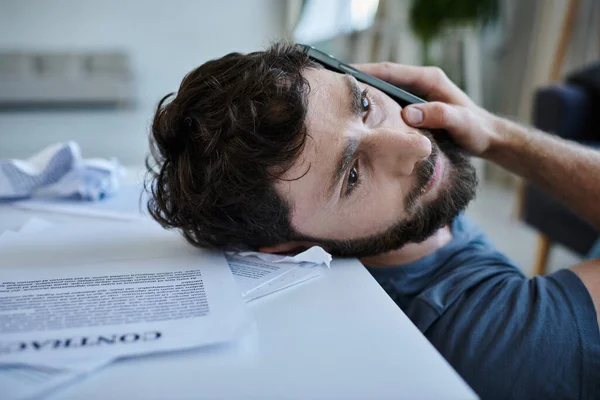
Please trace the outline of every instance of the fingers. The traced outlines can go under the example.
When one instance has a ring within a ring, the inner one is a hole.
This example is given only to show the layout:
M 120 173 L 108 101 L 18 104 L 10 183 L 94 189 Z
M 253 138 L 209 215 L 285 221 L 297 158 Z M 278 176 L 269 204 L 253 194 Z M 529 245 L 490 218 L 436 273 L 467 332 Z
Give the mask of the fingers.
M 473 155 L 480 155 L 485 153 L 493 143 L 498 141 L 500 137 L 498 131 L 497 118 L 481 109 L 470 107 L 446 104 L 441 102 L 431 102 L 406 107 L 402 111 L 402 116 L 406 123 L 414 127 L 435 130 L 444 130 L 459 145 Z
M 469 117 L 467 114 L 467 110 L 462 107 L 457 107 L 439 102 L 431 102 L 418 105 L 412 105 L 407 107 L 402 110 L 402 116 L 406 123 L 414 127 L 433 129 L 442 129 L 450 131 L 458 131 L 463 130 L 470 125 Z
M 398 64 L 387 62 L 376 63 L 355 64 L 354 67 L 360 70 L 411 92 L 417 95 L 422 96 L 431 101 L 441 101 L 458 104 L 465 105 L 471 100 L 455 85 L 450 80 L 440 68 L 436 67 L 423 67 Z

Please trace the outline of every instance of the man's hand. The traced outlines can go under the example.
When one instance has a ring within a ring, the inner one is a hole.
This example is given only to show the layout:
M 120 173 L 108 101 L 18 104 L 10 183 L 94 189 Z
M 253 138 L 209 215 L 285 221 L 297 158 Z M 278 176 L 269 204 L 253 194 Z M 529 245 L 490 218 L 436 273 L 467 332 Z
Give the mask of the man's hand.
M 499 119 L 478 106 L 446 76 L 442 70 L 436 67 L 423 67 L 409 66 L 385 62 L 355 65 L 356 68 L 426 99 L 429 103 L 408 106 L 402 110 L 402 116 L 406 123 L 414 127 L 430 129 L 445 129 L 457 143 L 474 155 L 483 156 L 500 138 L 498 126 Z

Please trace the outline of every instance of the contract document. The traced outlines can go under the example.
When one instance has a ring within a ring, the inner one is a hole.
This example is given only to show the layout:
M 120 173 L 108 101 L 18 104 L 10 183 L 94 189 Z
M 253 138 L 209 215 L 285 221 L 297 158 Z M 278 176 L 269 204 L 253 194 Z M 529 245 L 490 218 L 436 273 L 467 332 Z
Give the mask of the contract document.
M 155 352 L 179 350 L 231 341 L 241 337 L 251 324 L 237 286 L 222 252 L 196 249 L 186 243 L 174 232 L 168 232 L 152 222 L 121 225 L 119 229 L 97 228 L 91 232 L 84 226 L 46 229 L 42 232 L 4 237 L 0 246 L 0 365 L 21 364 L 56 366 L 85 359 L 121 357 Z

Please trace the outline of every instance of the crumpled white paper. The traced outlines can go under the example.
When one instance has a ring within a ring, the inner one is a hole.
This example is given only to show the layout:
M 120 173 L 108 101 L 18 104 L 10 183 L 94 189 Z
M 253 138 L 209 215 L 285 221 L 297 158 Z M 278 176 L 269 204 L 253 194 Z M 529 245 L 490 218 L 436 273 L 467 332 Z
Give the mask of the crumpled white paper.
M 316 265 L 324 264 L 329 268 L 332 260 L 332 256 L 322 248 L 318 246 L 314 246 L 294 256 L 292 256 L 275 254 L 249 251 L 239 252 L 227 252 L 227 254 L 232 254 L 247 257 L 256 257 L 264 261 L 274 263 L 278 263 L 282 262 L 299 264 L 304 263 L 308 263 Z
M 119 189 L 121 180 L 125 177 L 125 170 L 116 159 L 83 159 L 78 145 L 74 142 L 54 144 L 46 148 L 26 160 L 18 160 L 14 159 L 0 160 L 0 199 L 7 200 L 14 200 L 26 198 L 43 198 L 66 197 L 75 198 L 83 200 L 98 200 L 112 195 Z

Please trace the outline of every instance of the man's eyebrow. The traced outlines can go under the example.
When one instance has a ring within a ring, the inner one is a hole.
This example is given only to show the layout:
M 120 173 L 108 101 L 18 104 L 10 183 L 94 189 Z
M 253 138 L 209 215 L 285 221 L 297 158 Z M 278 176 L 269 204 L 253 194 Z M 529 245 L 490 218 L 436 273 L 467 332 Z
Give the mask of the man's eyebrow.
M 351 115 L 358 118 L 362 118 L 363 113 L 362 96 L 362 92 L 359 87 L 357 83 L 356 79 L 349 75 L 346 75 L 346 83 L 347 81 L 350 97 L 350 107 Z
M 354 138 L 349 138 L 346 142 L 343 150 L 340 155 L 337 159 L 336 166 L 331 180 L 330 187 L 328 193 L 330 198 L 333 194 L 333 191 L 337 184 L 344 175 L 350 166 L 355 156 L 355 154 L 359 144 L 358 140 Z

